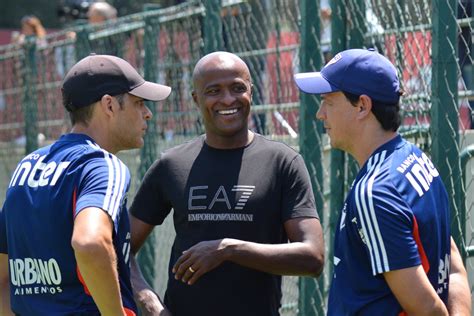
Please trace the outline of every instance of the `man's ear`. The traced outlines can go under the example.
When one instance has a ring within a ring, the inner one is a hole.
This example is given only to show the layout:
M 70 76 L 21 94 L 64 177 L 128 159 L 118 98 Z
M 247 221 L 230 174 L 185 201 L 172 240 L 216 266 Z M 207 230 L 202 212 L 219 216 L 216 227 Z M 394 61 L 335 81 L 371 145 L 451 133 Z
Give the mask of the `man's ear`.
M 252 82 L 250 85 L 250 103 L 252 104 L 253 97 L 255 89 L 255 87 Z
M 196 106 L 199 108 L 198 100 L 197 99 L 197 95 L 195 90 L 194 90 L 190 93 L 192 94 L 192 98 Z
M 370 97 L 364 94 L 359 97 L 359 111 L 358 116 L 362 118 L 363 117 L 365 117 L 371 113 L 372 103 L 372 101 Z
M 100 102 L 100 107 L 105 114 L 109 116 L 114 114 L 113 113 L 115 112 L 114 104 L 113 100 L 114 101 L 113 97 L 107 94 L 103 95 L 99 102 Z

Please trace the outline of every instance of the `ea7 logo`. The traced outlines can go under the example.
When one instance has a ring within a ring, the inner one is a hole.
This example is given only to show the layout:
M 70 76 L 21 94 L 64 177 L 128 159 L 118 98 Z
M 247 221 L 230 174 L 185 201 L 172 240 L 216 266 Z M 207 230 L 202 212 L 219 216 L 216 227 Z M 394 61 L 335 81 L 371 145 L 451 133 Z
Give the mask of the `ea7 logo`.
M 236 210 L 242 210 L 255 189 L 255 186 L 241 185 L 234 185 L 232 191 L 241 192 L 243 192 L 242 193 L 235 207 Z
M 225 204 L 228 210 L 231 210 L 231 204 L 227 193 L 224 186 L 219 186 L 217 190 L 214 194 L 209 194 L 208 186 L 194 186 L 189 188 L 188 203 L 188 210 L 211 210 L 217 203 L 220 205 Z M 242 210 L 245 206 L 253 192 L 256 186 L 244 185 L 234 185 L 231 191 L 237 192 L 241 193 L 234 207 L 235 210 Z M 206 200 L 206 202 L 211 195 L 212 199 L 209 205 L 202 205 L 202 200 Z M 201 203 L 198 201 L 201 200 Z

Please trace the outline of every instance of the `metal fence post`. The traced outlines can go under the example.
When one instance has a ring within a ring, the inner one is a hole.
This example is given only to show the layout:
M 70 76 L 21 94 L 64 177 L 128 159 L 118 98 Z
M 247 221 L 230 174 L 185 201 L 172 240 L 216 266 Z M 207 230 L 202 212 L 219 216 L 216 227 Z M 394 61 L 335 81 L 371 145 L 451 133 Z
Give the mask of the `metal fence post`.
M 323 210 L 324 210 L 322 156 L 322 148 L 321 141 L 322 127 L 321 123 L 316 121 L 315 116 L 319 106 L 319 102 L 315 95 L 300 93 L 300 151 L 308 167 L 311 177 L 317 208 L 324 228 L 325 220 Z M 300 4 L 301 18 L 301 32 L 300 63 L 302 71 L 316 71 L 320 69 L 322 64 L 321 51 L 319 36 L 320 32 L 319 5 L 319 1 L 302 0 Z M 299 277 L 299 304 L 298 315 L 304 316 L 319 315 L 324 315 L 324 293 L 325 287 L 324 276 L 322 275 L 317 282 L 314 278 Z M 316 285 L 318 283 L 320 291 L 318 293 Z
M 452 235 L 458 246 L 463 259 L 466 255 L 466 247 L 461 223 L 466 220 L 459 217 L 460 213 L 462 189 L 461 184 L 462 179 L 461 175 L 459 155 L 458 106 L 457 77 L 457 20 L 457 3 L 449 0 L 434 0 L 432 12 L 433 33 L 432 38 L 432 61 L 433 65 L 432 76 L 432 98 L 431 114 L 432 158 L 440 173 L 450 198 Z
M 24 50 L 24 58 L 23 85 L 22 106 L 24 118 L 25 146 L 25 152 L 30 153 L 38 148 L 38 141 L 37 137 L 38 133 L 37 118 L 37 100 L 36 85 L 37 77 L 36 54 L 36 37 L 32 36 L 28 36 L 23 48 Z
M 83 58 L 89 55 L 91 51 L 91 47 L 89 39 L 89 29 L 87 25 L 83 25 L 76 34 L 75 51 L 76 60 L 78 61 Z
M 144 58 L 144 76 L 147 81 L 156 82 L 158 77 L 158 49 L 159 25 L 157 16 L 146 16 L 145 21 L 144 46 L 145 53 Z M 144 145 L 140 153 L 140 164 L 138 168 L 138 176 L 141 180 L 148 169 L 157 157 L 158 137 L 156 121 L 152 119 L 148 123 L 148 130 L 144 137 Z M 137 259 L 145 278 L 149 284 L 153 286 L 155 278 L 155 247 L 156 245 L 154 232 L 147 239 L 145 243 L 142 247 L 138 255 Z M 147 105 L 152 112 L 154 117 L 157 111 L 152 101 L 146 101 Z
M 214 51 L 223 50 L 225 45 L 223 39 L 223 34 L 222 30 L 223 28 L 221 16 L 221 6 L 222 8 L 221 0 L 207 0 L 203 2 L 205 9 L 205 16 L 203 16 L 203 26 L 204 54 L 206 54 Z
M 467 165 L 470 159 L 474 158 L 474 144 L 467 147 L 460 153 L 460 157 L 462 176 L 463 186 L 462 184 L 463 192 L 461 201 L 460 216 L 461 219 L 466 218 L 466 189 L 464 184 L 468 181 Z M 466 264 L 466 258 L 474 255 L 474 246 L 466 245 L 465 254 L 463 258 L 464 264 Z M 462 221 L 461 224 L 462 231 L 465 232 L 466 226 L 466 221 Z
M 351 0 L 352 4 L 351 5 L 352 8 L 357 8 L 357 10 L 352 10 L 351 18 L 353 27 L 348 30 L 349 35 L 348 48 L 363 48 L 365 44 L 364 41 L 364 36 L 367 32 L 367 30 L 365 22 L 366 18 L 365 19 L 366 8 L 364 0 Z M 345 153 L 345 156 L 347 167 L 344 184 L 344 188 L 348 190 L 351 184 L 357 175 L 359 170 L 359 165 L 351 155 Z M 342 208 L 342 202 L 340 206 Z
M 364 45 L 364 36 L 366 33 L 366 20 L 365 15 L 366 11 L 365 2 L 364 0 L 350 0 L 351 4 L 349 7 L 354 8 L 351 13 L 351 19 L 350 17 L 351 23 L 348 25 L 353 26 L 348 29 L 349 48 L 362 48 Z M 354 9 L 357 8 L 357 10 Z
M 330 186 L 329 209 L 329 217 L 330 233 L 327 241 L 328 245 L 328 255 L 329 264 L 327 265 L 329 280 L 332 281 L 333 273 L 334 232 L 337 226 L 337 220 L 344 201 L 344 183 L 345 175 L 344 171 L 345 155 L 341 150 L 335 149 L 331 149 L 330 155 L 331 159 L 330 167 Z M 347 30 L 346 23 L 347 19 L 346 12 L 346 6 L 343 0 L 336 0 L 331 2 L 332 17 L 331 26 L 332 30 L 331 39 L 332 55 L 333 55 L 347 48 Z

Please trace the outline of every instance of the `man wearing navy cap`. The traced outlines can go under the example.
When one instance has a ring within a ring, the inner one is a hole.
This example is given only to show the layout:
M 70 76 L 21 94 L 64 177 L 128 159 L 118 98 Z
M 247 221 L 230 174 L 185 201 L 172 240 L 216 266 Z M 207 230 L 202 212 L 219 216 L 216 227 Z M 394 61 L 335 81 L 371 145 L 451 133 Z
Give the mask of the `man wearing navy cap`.
M 470 314 L 470 293 L 465 271 L 457 248 L 450 236 L 450 218 L 448 196 L 439 174 L 429 157 L 414 145 L 403 139 L 397 132 L 401 122 L 399 101 L 402 94 L 396 70 L 389 60 L 373 50 L 351 49 L 338 54 L 319 72 L 295 74 L 295 80 L 299 88 L 306 93 L 321 94 L 322 101 L 316 117 L 323 121 L 332 147 L 346 151 L 353 156 L 360 166 L 360 170 L 352 186 L 341 211 L 335 236 L 334 253 L 334 273 L 328 303 L 328 315 L 447 315 L 449 311 Z
M 115 155 L 119 150 L 143 147 L 143 137 L 147 128 L 147 121 L 153 116 L 143 100 L 159 101 L 166 99 L 171 91 L 169 87 L 145 81 L 129 63 L 115 56 L 103 55 L 91 55 L 81 60 L 70 69 L 62 84 L 63 103 L 69 114 L 73 129 L 54 143 L 29 154 L 20 161 L 11 178 L 3 207 L 0 212 L 0 315 L 44 315 L 136 315 L 137 310 L 134 302 L 130 280 L 130 226 L 126 207 L 130 176 L 128 169 Z

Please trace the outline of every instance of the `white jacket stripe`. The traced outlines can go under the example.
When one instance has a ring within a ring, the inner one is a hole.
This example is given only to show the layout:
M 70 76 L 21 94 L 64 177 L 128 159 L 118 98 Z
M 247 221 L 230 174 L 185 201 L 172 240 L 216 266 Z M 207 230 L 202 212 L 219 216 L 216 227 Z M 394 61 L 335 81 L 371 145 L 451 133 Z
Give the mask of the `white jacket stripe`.
M 373 162 L 374 157 L 370 157 L 369 160 L 366 173 L 357 183 L 355 190 L 355 194 L 356 206 L 359 217 L 361 224 L 363 235 L 365 238 L 365 242 L 369 250 L 370 258 L 372 267 L 375 267 L 375 257 L 374 252 L 378 250 L 374 249 L 370 239 L 369 238 L 368 229 L 363 211 L 363 207 L 361 203 L 364 203 L 363 197 L 360 193 L 361 189 L 363 191 L 365 184 L 365 180 L 368 174 L 372 171 L 373 165 L 372 160 Z M 379 158 L 375 155 L 375 159 Z
M 378 259 L 382 266 L 378 265 L 377 268 L 377 272 L 380 273 L 386 272 L 390 270 L 386 251 L 382 236 L 381 235 L 380 230 L 375 212 L 375 208 L 374 207 L 372 190 L 375 177 L 377 176 L 381 165 L 385 159 L 386 151 L 381 152 L 381 157 L 379 162 L 376 167 L 374 172 L 368 180 L 367 191 L 367 197 L 369 205 L 369 210 L 370 216 L 372 223 L 376 236 L 376 240 L 380 247 L 380 252 L 379 256 L 382 255 Z
M 377 220 L 373 203 L 372 191 L 374 179 L 378 173 L 379 169 L 385 158 L 386 151 L 383 152 L 374 156 L 369 159 L 367 171 L 363 178 L 358 183 L 355 190 L 356 205 L 363 231 L 369 251 L 371 259 L 373 274 L 375 275 L 389 270 L 389 268 L 386 251 Z
M 111 216 L 114 220 L 117 215 L 121 205 L 121 201 L 123 196 L 125 183 L 126 181 L 126 173 L 125 166 L 117 157 L 113 156 L 114 162 L 114 164 L 119 172 L 117 173 L 119 173 L 117 177 L 117 192 L 114 196 L 114 200 L 111 209 Z
M 124 194 L 124 189 L 126 181 L 126 168 L 124 164 L 114 155 L 101 148 L 96 144 L 87 139 L 87 143 L 92 147 L 103 152 L 105 161 L 106 161 L 108 168 L 108 182 L 106 192 L 103 203 L 102 209 L 109 213 L 109 214 L 114 221 L 121 205 L 120 203 Z
M 103 204 L 102 209 L 103 209 L 108 212 L 112 195 L 112 192 L 114 184 L 114 179 L 115 175 L 114 168 L 111 158 L 108 152 L 104 151 L 104 157 L 107 163 L 108 167 L 108 183 L 106 193 Z

